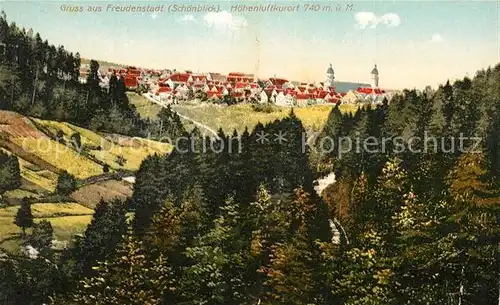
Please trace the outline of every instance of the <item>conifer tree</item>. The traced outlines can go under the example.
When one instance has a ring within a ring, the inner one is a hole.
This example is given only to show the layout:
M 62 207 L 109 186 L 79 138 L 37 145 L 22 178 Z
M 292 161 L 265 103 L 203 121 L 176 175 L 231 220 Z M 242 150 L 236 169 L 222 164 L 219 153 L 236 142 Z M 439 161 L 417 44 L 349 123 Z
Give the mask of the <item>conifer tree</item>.
M 243 302 L 244 298 L 243 290 L 245 286 L 242 280 L 244 268 L 242 257 L 241 241 L 239 239 L 239 229 L 240 217 L 239 206 L 230 199 L 221 208 L 221 214 L 214 222 L 213 229 L 201 236 L 195 239 L 193 246 L 186 248 L 185 256 L 192 262 L 184 270 L 182 281 L 181 290 L 184 299 L 195 304 L 225 304 L 229 303 L 236 304 Z
M 77 287 L 66 296 L 59 296 L 53 299 L 52 304 L 79 304 L 86 305 L 97 304 L 110 305 L 135 304 L 139 305 L 148 304 L 161 304 L 164 292 L 169 290 L 174 289 L 174 279 L 171 274 L 171 268 L 165 260 L 162 255 L 155 259 L 150 257 L 143 247 L 141 241 L 137 240 L 130 231 L 123 239 L 118 248 L 116 254 L 113 258 L 97 264 L 93 269 L 96 272 L 94 276 L 84 278 Z
M 76 241 L 76 245 L 72 251 L 72 258 L 76 260 L 75 272 L 79 275 L 82 274 L 87 276 L 93 274 L 91 267 L 98 261 L 103 261 L 113 254 L 116 245 L 120 243 L 121 237 L 126 231 L 126 210 L 123 202 L 119 200 L 115 200 L 111 202 L 106 202 L 101 200 L 95 209 L 95 213 L 82 238 Z
M 26 197 L 21 200 L 21 204 L 19 209 L 18 210 L 14 220 L 14 223 L 22 229 L 23 237 L 27 236 L 26 235 L 26 229 L 32 227 L 34 223 L 33 217 L 31 209 L 31 204 L 28 199 Z

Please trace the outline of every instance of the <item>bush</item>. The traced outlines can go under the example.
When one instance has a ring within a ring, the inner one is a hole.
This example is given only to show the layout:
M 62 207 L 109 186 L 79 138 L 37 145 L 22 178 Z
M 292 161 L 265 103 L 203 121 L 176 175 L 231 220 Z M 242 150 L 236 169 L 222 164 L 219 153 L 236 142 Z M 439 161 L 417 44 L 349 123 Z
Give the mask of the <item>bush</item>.
M 33 226 L 33 230 L 31 236 L 29 240 L 30 244 L 35 248 L 40 251 L 46 250 L 51 248 L 53 237 L 53 229 L 50 222 L 46 220 L 43 220 Z
M 266 104 L 252 104 L 252 110 L 256 112 L 271 113 L 278 111 L 280 111 L 273 106 L 274 105 Z
M 64 135 L 64 133 L 60 128 L 57 132 L 56 137 L 56 141 L 62 144 L 65 144 Z
M 124 166 L 127 161 L 126 160 L 123 156 L 124 155 L 121 155 L 117 156 L 117 157 L 115 162 L 121 166 Z
M 0 195 L 9 190 L 15 189 L 21 186 L 21 179 L 19 162 L 16 156 L 10 156 L 0 151 Z
M 71 135 L 70 140 L 70 141 L 74 148 L 79 152 L 82 146 L 81 139 L 81 135 L 79 133 L 75 133 Z
M 58 177 L 56 188 L 56 193 L 60 195 L 67 196 L 73 192 L 77 187 L 77 183 L 75 177 L 65 171 Z

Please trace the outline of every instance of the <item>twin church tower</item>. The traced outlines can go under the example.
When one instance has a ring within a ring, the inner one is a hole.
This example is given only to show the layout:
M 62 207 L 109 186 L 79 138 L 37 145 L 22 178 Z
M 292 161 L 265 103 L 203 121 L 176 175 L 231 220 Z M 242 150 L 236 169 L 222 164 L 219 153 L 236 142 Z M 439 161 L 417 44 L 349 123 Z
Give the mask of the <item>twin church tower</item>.
M 333 87 L 334 85 L 335 75 L 334 77 L 334 72 L 331 62 L 330 65 L 326 72 L 325 88 L 326 87 Z M 372 88 L 378 88 L 379 86 L 379 73 L 377 67 L 375 63 L 374 67 L 371 72 L 371 84 Z

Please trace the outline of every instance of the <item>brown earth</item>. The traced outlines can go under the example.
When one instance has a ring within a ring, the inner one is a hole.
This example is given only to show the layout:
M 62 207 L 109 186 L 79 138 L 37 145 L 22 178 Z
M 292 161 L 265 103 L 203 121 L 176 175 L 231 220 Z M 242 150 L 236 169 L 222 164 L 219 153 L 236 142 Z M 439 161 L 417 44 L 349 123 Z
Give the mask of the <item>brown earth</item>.
M 46 135 L 38 130 L 29 120 L 21 115 L 14 112 L 6 111 L 0 111 L 0 134 L 4 134 L 8 137 L 16 138 L 20 137 L 27 138 L 46 138 Z
M 132 185 L 127 182 L 119 180 L 107 180 L 109 181 L 100 182 L 93 184 L 85 186 L 79 189 L 72 194 L 71 193 L 71 198 L 81 204 L 89 208 L 94 208 L 99 202 L 102 199 L 106 201 L 109 201 L 113 199 L 117 199 L 124 200 L 132 195 L 133 190 Z
M 50 163 L 39 157 L 31 153 L 26 151 L 20 146 L 16 144 L 11 142 L 7 139 L 2 139 L 0 136 L 0 147 L 4 148 L 11 152 L 15 155 L 35 165 L 39 168 L 43 170 L 47 170 L 53 172 L 57 174 L 60 174 L 64 171 L 54 166 Z

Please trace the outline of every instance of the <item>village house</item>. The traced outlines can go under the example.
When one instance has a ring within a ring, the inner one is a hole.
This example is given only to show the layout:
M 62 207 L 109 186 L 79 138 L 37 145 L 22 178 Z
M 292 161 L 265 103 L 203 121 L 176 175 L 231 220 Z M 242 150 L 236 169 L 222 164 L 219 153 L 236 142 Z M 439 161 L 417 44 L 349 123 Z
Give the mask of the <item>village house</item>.
M 261 104 L 264 104 L 269 102 L 269 99 L 267 93 L 263 90 L 262 90 L 259 95 L 259 98 L 258 99 Z
M 227 77 L 219 73 L 207 73 L 206 76 L 207 81 L 217 82 L 221 84 L 226 83 L 227 81 Z
M 137 84 L 148 83 L 151 91 L 165 99 L 175 98 L 182 101 L 196 92 L 206 92 L 209 101 L 218 101 L 229 95 L 239 101 L 247 100 L 257 100 L 261 103 L 274 103 L 285 106 L 297 105 L 302 106 L 317 104 L 355 103 L 381 103 L 385 98 L 390 99 L 392 95 L 378 87 L 379 76 L 377 66 L 371 71 L 372 87 L 361 87 L 345 92 L 337 92 L 334 84 L 345 87 L 342 82 L 336 83 L 333 69 L 330 63 L 325 81 L 307 82 L 295 82 L 283 78 L 273 77 L 266 80 L 256 82 L 253 74 L 249 74 L 237 72 L 231 72 L 226 76 L 219 73 L 193 73 L 189 71 L 181 72 L 163 70 L 159 80 L 152 80 L 150 75 L 154 71 L 141 70 L 139 75 L 134 71 L 139 70 L 131 67 L 119 72 L 127 79 L 127 87 L 134 88 Z M 86 76 L 85 72 L 82 72 L 82 81 Z M 258 84 L 264 84 L 263 88 Z
M 252 74 L 248 74 L 237 72 L 232 72 L 228 74 L 227 78 L 227 82 L 232 83 L 249 83 L 254 82 L 254 75 Z

